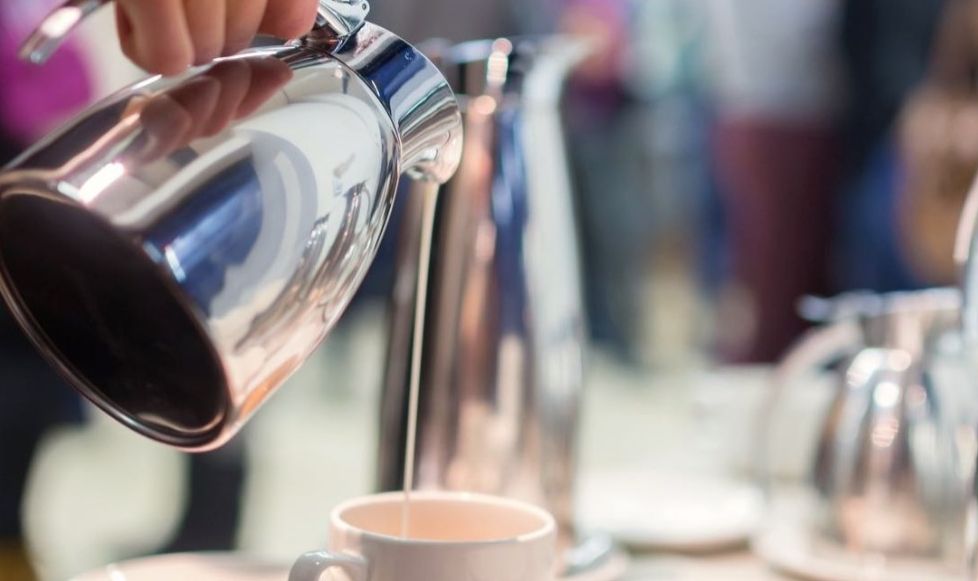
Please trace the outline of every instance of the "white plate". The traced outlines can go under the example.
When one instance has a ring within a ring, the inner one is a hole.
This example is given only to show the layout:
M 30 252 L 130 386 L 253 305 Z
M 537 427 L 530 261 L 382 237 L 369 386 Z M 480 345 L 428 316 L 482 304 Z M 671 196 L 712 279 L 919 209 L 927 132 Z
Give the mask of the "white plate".
M 159 556 L 113 564 L 77 577 L 73 581 L 286 581 L 290 567 L 249 558 L 231 553 L 212 553 L 210 554 L 179 554 Z
M 783 525 L 776 525 L 765 529 L 752 541 L 752 548 L 757 555 L 782 572 L 804 579 L 815 581 L 959 581 L 965 578 L 963 571 L 951 571 L 941 565 L 919 560 L 887 558 L 881 555 L 857 555 L 838 548 L 821 545 L 803 531 Z
M 210 554 L 180 554 L 152 557 L 109 565 L 74 578 L 70 581 L 286 581 L 290 567 L 251 559 L 231 553 L 214 553 Z M 628 555 L 620 551 L 614 551 L 602 565 L 592 570 L 576 575 L 559 579 L 561 581 L 615 581 L 624 575 L 630 562 Z
M 590 570 L 569 576 L 561 577 L 558 581 L 616 581 L 624 576 L 627 571 L 631 561 L 628 555 L 622 551 L 615 549 L 602 564 Z
M 762 497 L 754 487 L 718 477 L 678 472 L 632 470 L 589 475 L 582 480 L 577 505 L 579 521 L 583 530 L 605 531 L 622 544 L 637 548 L 700 552 L 723 549 L 747 543 L 759 525 L 762 513 Z

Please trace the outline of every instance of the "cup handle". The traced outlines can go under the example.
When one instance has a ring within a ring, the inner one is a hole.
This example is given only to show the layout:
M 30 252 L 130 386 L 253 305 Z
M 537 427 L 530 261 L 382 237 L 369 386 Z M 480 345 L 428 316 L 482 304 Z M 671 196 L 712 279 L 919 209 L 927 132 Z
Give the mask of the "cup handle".
M 351 575 L 351 581 L 367 581 L 367 563 L 363 558 L 355 556 L 338 554 L 325 551 L 313 551 L 300 556 L 291 569 L 288 581 L 318 581 L 324 572 L 333 568 L 339 568 Z

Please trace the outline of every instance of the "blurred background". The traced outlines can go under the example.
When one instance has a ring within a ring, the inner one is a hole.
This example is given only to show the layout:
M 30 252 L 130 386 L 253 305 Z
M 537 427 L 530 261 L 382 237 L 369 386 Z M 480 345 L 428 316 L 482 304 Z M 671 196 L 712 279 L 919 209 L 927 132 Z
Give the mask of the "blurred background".
M 958 217 L 978 161 L 978 98 L 975 81 L 978 47 L 978 10 L 963 0 L 375 0 L 372 19 L 414 41 L 437 37 L 454 41 L 547 32 L 587 35 L 596 48 L 571 79 L 563 113 L 574 181 L 589 335 L 587 378 L 579 456 L 581 474 L 668 466 L 745 478 L 753 445 L 744 434 L 773 366 L 809 325 L 797 312 L 799 298 L 863 289 L 881 292 L 956 284 L 952 249 Z M 190 458 L 140 439 L 83 405 L 33 354 L 5 314 L 0 327 L 0 580 L 62 579 L 107 562 L 166 551 L 239 549 L 284 561 L 324 542 L 330 505 L 372 489 L 392 254 L 380 259 L 364 292 L 313 359 L 226 450 Z M 111 11 L 102 11 L 49 66 L 36 70 L 15 61 L 16 46 L 52 2 L 35 0 L 4 0 L 0 5 L 0 160 L 6 161 L 75 111 L 141 76 L 117 50 Z

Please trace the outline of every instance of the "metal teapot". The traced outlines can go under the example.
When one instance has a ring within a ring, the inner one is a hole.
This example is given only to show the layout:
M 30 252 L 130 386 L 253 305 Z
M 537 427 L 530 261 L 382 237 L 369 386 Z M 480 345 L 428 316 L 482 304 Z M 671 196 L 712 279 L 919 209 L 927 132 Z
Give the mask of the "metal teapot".
M 755 544 L 763 556 L 789 536 L 803 540 L 795 548 L 810 559 L 827 559 L 838 567 L 849 566 L 843 577 L 912 578 L 922 571 L 960 575 L 964 561 L 964 518 L 975 451 L 975 399 L 970 389 L 971 364 L 960 334 L 960 294 L 955 288 L 888 294 L 851 294 L 832 300 L 807 299 L 802 306 L 807 317 L 828 323 L 805 336 L 784 359 L 777 373 L 777 384 L 769 413 L 773 415 L 788 396 L 787 388 L 798 389 L 820 370 L 829 370 L 834 383 L 808 462 L 810 469 L 795 481 L 768 465 L 767 483 L 771 522 Z M 768 432 L 762 446 L 768 449 L 769 461 L 784 437 Z M 792 455 L 806 452 L 793 446 Z
M 321 0 L 318 24 L 306 37 L 277 46 L 255 48 L 192 70 L 176 78 L 150 78 L 101 101 L 0 171 L 0 291 L 17 319 L 39 349 L 81 393 L 113 417 L 145 436 L 187 450 L 212 450 L 230 438 L 321 342 L 351 300 L 378 248 L 402 173 L 434 188 L 454 174 L 461 152 L 461 119 L 454 93 L 438 69 L 420 52 L 390 32 L 366 22 L 368 4 L 359 0 Z M 26 56 L 41 63 L 70 29 L 104 1 L 73 0 L 52 14 L 26 46 Z

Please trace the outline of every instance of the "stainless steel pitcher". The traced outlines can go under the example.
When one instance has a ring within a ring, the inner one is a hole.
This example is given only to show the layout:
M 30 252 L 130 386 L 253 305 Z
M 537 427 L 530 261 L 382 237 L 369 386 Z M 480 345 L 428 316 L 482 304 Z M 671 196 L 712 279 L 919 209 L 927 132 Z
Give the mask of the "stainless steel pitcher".
M 829 301 L 807 301 L 806 314 L 829 324 L 810 333 L 785 358 L 778 372 L 779 388 L 801 388 L 800 377 L 820 369 L 833 369 L 836 386 L 816 441 L 808 480 L 793 485 L 774 476 L 769 482 L 773 518 L 795 518 L 792 534 L 803 530 L 812 540 L 810 547 L 841 559 L 845 555 L 875 555 L 883 559 L 873 564 L 898 567 L 900 562 L 923 562 L 959 572 L 963 567 L 965 514 L 976 445 L 974 425 L 976 401 L 971 388 L 971 364 L 960 335 L 960 295 L 957 289 L 935 289 L 886 295 L 856 294 Z M 776 438 L 769 434 L 765 446 L 777 445 Z
M 961 268 L 961 285 L 963 298 L 962 313 L 962 325 L 965 344 L 973 363 L 978 365 L 978 178 L 975 179 L 967 196 L 958 228 L 955 246 L 955 259 Z M 976 470 L 971 474 L 970 495 L 964 532 L 966 541 L 969 572 L 968 580 L 978 581 L 978 461 L 975 461 Z M 978 389 L 978 384 L 973 381 L 973 387 Z M 972 459 L 978 455 L 975 451 Z M 972 378 L 978 377 L 977 372 Z
M 72 384 L 104 411 L 143 435 L 186 450 L 211 450 L 229 439 L 320 343 L 352 298 L 374 256 L 389 216 L 400 175 L 407 173 L 425 188 L 449 179 L 459 162 L 462 123 L 453 91 L 430 60 L 395 35 L 365 21 L 369 7 L 361 0 L 321 0 L 318 24 L 306 37 L 278 46 L 251 49 L 173 78 L 150 78 L 98 103 L 0 171 L 0 292 L 31 339 Z M 50 16 L 27 45 L 26 57 L 42 62 L 66 33 L 103 1 L 73 0 Z
M 459 173 L 445 185 L 436 218 L 425 322 L 414 486 L 423 489 L 469 490 L 515 497 L 543 505 L 556 516 L 566 546 L 574 537 L 572 505 L 579 404 L 583 382 L 584 324 L 576 227 L 559 103 L 568 71 L 587 51 L 579 42 L 559 37 L 471 42 L 453 47 L 433 47 L 430 52 L 455 88 L 462 104 L 466 141 Z M 380 425 L 378 478 L 380 489 L 393 490 L 402 487 L 417 252 L 421 202 L 408 206 L 401 235 Z

